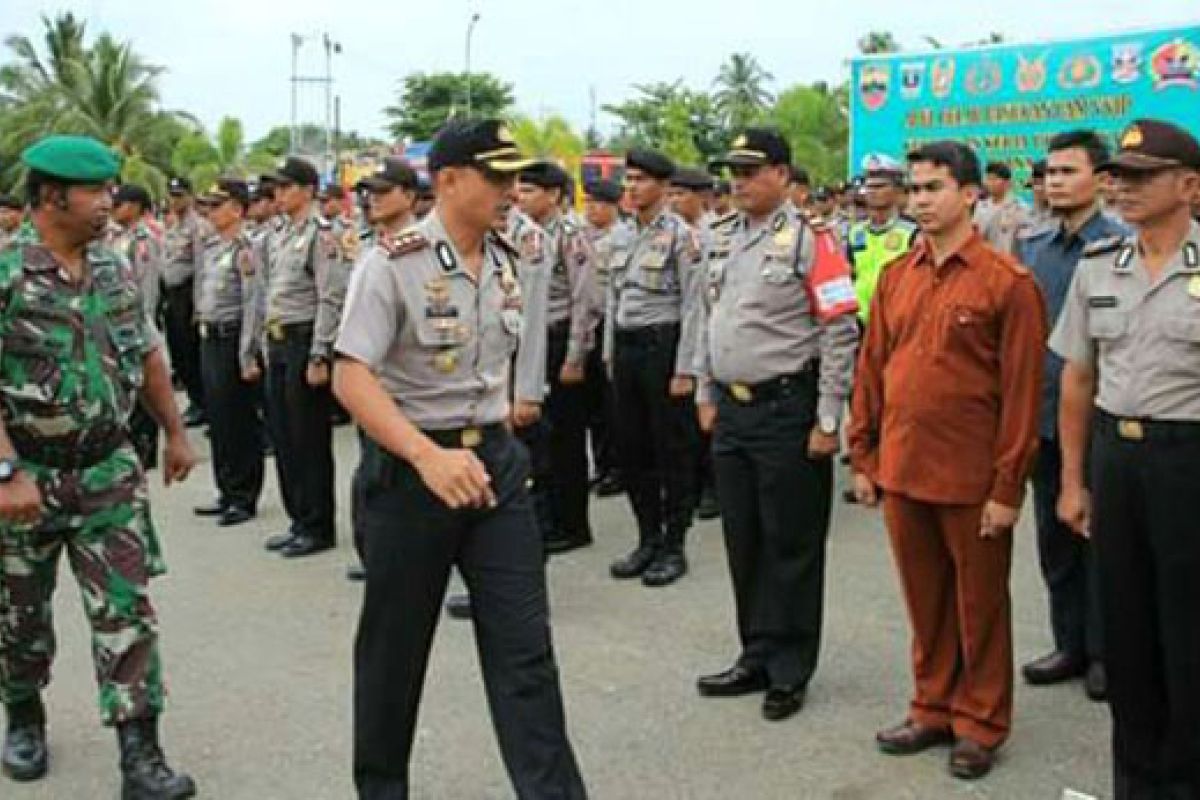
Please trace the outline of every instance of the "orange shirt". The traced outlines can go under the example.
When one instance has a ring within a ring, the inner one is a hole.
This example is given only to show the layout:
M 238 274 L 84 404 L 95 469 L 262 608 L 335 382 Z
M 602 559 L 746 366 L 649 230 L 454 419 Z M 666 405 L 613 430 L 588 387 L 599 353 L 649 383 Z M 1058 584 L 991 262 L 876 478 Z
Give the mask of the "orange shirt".
M 993 249 L 977 232 L 937 268 L 928 241 L 922 236 L 910 252 L 886 268 L 873 301 L 856 375 L 849 434 L 852 464 L 886 490 L 925 502 L 974 505 L 990 499 L 1011 507 L 1021 506 L 1024 484 L 1036 453 L 1043 361 L 1048 332 L 1042 295 L 1031 274 L 1008 255 Z

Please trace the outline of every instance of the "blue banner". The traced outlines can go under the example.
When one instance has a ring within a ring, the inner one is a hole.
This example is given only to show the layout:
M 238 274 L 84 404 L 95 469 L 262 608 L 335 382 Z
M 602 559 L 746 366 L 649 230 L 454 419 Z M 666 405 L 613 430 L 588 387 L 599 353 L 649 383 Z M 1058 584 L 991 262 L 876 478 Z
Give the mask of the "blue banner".
M 1044 157 L 1047 140 L 1058 132 L 1079 128 L 1092 128 L 1113 138 L 1133 119 L 1143 117 L 1171 120 L 1200 136 L 1200 29 L 1198 25 L 1085 39 L 1034 44 L 989 46 L 962 50 L 860 57 L 852 61 L 850 175 L 860 174 L 863 156 L 880 151 L 901 160 L 916 146 L 932 140 L 953 139 L 969 142 L 984 161 L 1008 162 L 1022 187 L 1034 160 Z

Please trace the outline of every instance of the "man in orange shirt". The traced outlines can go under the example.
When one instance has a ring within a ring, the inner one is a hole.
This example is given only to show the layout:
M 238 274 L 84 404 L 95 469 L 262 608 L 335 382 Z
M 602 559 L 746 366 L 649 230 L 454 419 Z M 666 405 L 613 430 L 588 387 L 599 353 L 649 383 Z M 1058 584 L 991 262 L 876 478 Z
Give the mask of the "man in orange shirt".
M 922 232 L 912 250 L 885 271 L 875 295 L 855 382 L 850 440 L 857 499 L 869 507 L 881 501 L 914 633 L 912 649 L 915 691 L 907 720 L 876 735 L 879 748 L 888 754 L 909 754 L 954 741 L 949 770 L 958 778 L 979 778 L 987 773 L 1010 730 L 1013 677 L 1009 582 L 1013 530 L 1037 447 L 1039 403 L 1047 329 L 1042 295 L 1028 270 L 988 244 L 973 227 L 970 210 L 979 195 L 980 165 L 973 151 L 958 142 L 934 142 L 909 155 L 913 205 Z

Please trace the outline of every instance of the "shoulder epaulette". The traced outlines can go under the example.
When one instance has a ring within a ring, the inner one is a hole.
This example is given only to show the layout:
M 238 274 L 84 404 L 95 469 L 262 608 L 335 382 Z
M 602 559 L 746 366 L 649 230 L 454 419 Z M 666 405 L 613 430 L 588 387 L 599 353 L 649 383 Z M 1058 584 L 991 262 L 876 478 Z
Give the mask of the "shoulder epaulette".
M 1085 246 L 1082 255 L 1086 258 L 1091 258 L 1115 252 L 1121 249 L 1125 242 L 1125 236 L 1113 236 L 1097 240 Z
M 515 243 L 505 234 L 497 231 L 492 231 L 490 234 L 491 239 L 500 249 L 504 251 L 510 256 L 514 258 L 519 257 L 519 250 Z
M 316 224 L 319 230 L 330 230 L 333 226 L 331 221 L 323 217 L 316 217 Z
M 708 227 L 713 230 L 718 230 L 729 224 L 736 222 L 739 217 L 739 211 L 732 211 L 727 214 L 717 218 L 709 223 Z
M 431 246 L 429 241 L 417 228 L 408 228 L 397 233 L 391 237 L 382 237 L 379 241 L 380 246 L 384 248 L 392 259 L 420 251 Z

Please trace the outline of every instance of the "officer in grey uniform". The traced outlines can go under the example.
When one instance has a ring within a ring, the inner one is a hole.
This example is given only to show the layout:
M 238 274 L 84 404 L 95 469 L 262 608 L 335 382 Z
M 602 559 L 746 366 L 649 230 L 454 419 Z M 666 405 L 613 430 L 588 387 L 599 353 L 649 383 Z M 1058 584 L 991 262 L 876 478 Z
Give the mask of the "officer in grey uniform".
M 332 447 L 332 396 L 329 389 L 330 358 L 340 320 L 346 285 L 342 251 L 329 223 L 320 217 L 312 200 L 319 181 L 317 170 L 306 160 L 290 156 L 275 177 L 277 200 L 289 219 L 272 239 L 265 271 L 266 296 L 267 414 L 277 455 L 276 464 L 284 505 L 292 524 L 287 532 L 268 539 L 266 547 L 290 558 L 307 556 L 335 547 L 334 461 Z
M 791 148 L 775 130 L 753 127 L 734 140 L 733 148 L 721 163 L 730 167 L 741 210 L 716 226 L 704 286 L 705 318 L 697 351 L 701 428 L 714 431 L 713 450 L 728 560 L 734 589 L 741 654 L 732 669 L 698 680 L 702 696 L 731 696 L 767 690 L 762 712 L 767 719 L 780 720 L 798 711 L 817 664 L 822 625 L 825 549 L 831 511 L 832 457 L 837 451 L 841 412 L 851 389 L 858 335 L 850 271 L 831 231 L 817 232 L 786 196 Z M 828 236 L 831 256 L 842 261 L 842 269 L 828 276 L 814 274 L 815 236 Z
M 539 161 L 521 172 L 517 181 L 520 208 L 539 229 L 537 257 L 521 267 L 545 274 L 546 381 L 550 389 L 543 404 L 549 428 L 548 445 L 551 512 L 553 525 L 546 542 L 548 553 L 561 553 L 593 543 L 588 515 L 589 489 L 586 444 L 586 398 L 584 387 L 587 354 L 591 350 L 597 321 L 594 282 L 595 254 L 582 228 L 560 210 L 561 197 L 565 194 L 569 176 L 554 163 Z
M 529 462 L 524 449 L 508 431 L 510 365 L 522 329 L 522 297 L 516 274 L 517 252 L 491 231 L 517 171 L 527 165 L 499 120 L 450 122 L 436 137 L 428 157 L 438 197 L 436 208 L 418 225 L 380 243 L 356 270 L 337 347 L 336 392 L 371 441 L 362 465 L 366 482 L 360 516 L 367 578 L 355 652 L 355 724 L 354 775 L 360 799 L 379 800 L 410 797 L 408 766 L 427 659 L 451 565 L 457 565 L 468 586 L 486 691 L 502 756 L 518 798 L 584 798 L 586 794 L 567 735 L 549 625 L 543 547 L 525 488 Z
M 194 275 L 206 235 L 206 225 L 195 209 L 191 184 L 186 178 L 170 178 L 168 189 L 176 221 L 166 229 L 166 254 L 163 272 L 164 327 L 174 373 L 182 383 L 189 400 L 189 407 L 184 414 L 184 423 L 190 427 L 201 425 L 206 421 L 202 379 L 200 374 L 199 341 L 194 319 Z
M 205 197 L 211 207 L 210 218 L 215 232 L 206 240 L 196 278 L 196 318 L 201 341 L 201 367 L 210 425 L 213 475 L 218 494 L 214 505 L 196 510 L 203 515 L 216 516 L 219 526 L 234 526 L 254 518 L 263 482 L 264 464 L 260 423 L 255 407 L 254 390 L 262 375 L 258 272 L 261 268 L 254 240 L 243 230 L 242 221 L 251 196 L 244 181 L 229 179 L 220 181 Z
M 1184 129 L 1158 120 L 1138 120 L 1120 136 L 1120 154 L 1100 168 L 1114 173 L 1120 211 L 1137 235 L 1097 241 L 1085 249 L 1049 345 L 1065 360 L 1060 417 L 1063 463 L 1060 518 L 1094 542 L 1098 562 L 1109 698 L 1113 718 L 1114 796 L 1119 800 L 1200 798 L 1200 574 L 1200 543 L 1196 519 L 1186 506 L 1200 485 L 1200 226 L 1190 218 L 1188 203 L 1200 186 L 1200 143 Z
M 683 541 L 692 520 L 695 498 L 694 356 L 704 258 L 698 233 L 667 207 L 666 190 L 675 165 L 659 152 L 635 149 L 626 156 L 626 184 L 636 212 L 634 226 L 614 239 L 607 307 L 606 360 L 611 366 L 617 401 L 617 425 L 624 483 L 638 524 L 638 547 L 610 567 L 612 576 L 619 579 L 641 576 L 644 586 L 669 586 L 687 572 Z

